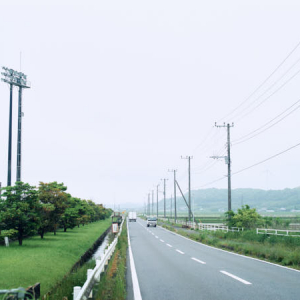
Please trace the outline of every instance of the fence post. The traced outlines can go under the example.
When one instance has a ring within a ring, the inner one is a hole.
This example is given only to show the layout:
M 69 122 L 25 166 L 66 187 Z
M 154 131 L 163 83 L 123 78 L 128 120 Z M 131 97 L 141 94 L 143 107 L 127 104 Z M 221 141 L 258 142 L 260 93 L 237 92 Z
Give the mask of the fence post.
M 88 269 L 87 272 L 87 278 L 90 278 L 92 274 L 93 270 L 94 269 Z
M 81 287 L 79 286 L 75 286 L 73 289 L 73 300 L 75 300 L 79 294 L 81 289 Z

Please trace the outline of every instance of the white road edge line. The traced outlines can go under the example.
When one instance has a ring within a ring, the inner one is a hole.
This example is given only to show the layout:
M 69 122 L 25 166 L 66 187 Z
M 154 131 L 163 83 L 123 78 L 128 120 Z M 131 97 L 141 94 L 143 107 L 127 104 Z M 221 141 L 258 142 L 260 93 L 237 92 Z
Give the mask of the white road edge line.
M 198 263 L 202 264 L 206 264 L 206 262 L 200 260 L 193 257 L 191 259 L 198 262 Z
M 169 244 L 165 244 L 168 245 L 166 246 L 173 247 L 173 246 Z
M 225 250 L 210 246 L 193 240 L 185 237 L 181 235 L 166 229 L 160 226 L 157 226 L 164 230 L 169 232 L 170 233 L 178 236 L 191 242 L 202 245 L 203 246 L 208 248 L 215 249 L 215 250 L 227 253 L 249 259 L 257 261 L 263 263 L 286 269 L 292 271 L 299 272 L 300 274 L 300 270 L 298 270 L 291 268 L 283 266 L 273 263 L 262 260 L 255 258 L 243 255 Z
M 225 271 L 219 271 L 222 273 L 225 275 L 226 275 L 245 284 L 247 285 L 251 285 L 252 283 L 249 282 L 234 275 Z
M 185 253 L 177 249 L 175 250 L 181 254 L 183 254 Z
M 136 271 L 135 265 L 131 248 L 130 237 L 129 232 L 128 221 L 127 224 L 128 242 L 129 257 L 130 259 L 130 266 L 132 278 L 133 290 L 134 296 L 134 300 L 142 300 L 139 284 Z
M 161 242 L 164 242 L 164 240 L 160 239 Z

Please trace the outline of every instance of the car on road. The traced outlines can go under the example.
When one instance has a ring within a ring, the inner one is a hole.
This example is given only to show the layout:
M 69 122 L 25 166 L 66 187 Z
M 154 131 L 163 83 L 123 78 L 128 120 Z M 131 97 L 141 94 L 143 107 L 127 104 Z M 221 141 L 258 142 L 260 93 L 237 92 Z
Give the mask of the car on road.
M 151 226 L 156 227 L 157 225 L 157 218 L 155 217 L 148 217 L 147 220 L 147 227 Z

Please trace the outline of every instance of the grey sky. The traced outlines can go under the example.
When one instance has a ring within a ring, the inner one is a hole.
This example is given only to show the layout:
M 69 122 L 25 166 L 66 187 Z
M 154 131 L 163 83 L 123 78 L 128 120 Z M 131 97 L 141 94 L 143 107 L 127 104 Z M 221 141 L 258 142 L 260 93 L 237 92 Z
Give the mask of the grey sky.
M 232 141 L 256 129 L 281 113 L 299 99 L 300 62 L 289 69 L 300 57 L 300 46 L 265 85 L 231 116 L 223 118 L 245 100 L 261 84 L 300 41 L 300 1 L 77 1 L 0 1 L 0 65 L 20 70 L 20 50 L 22 54 L 22 71 L 28 75 L 33 88 L 24 91 L 23 146 L 22 180 L 37 186 L 39 181 L 63 181 L 72 195 L 102 203 L 144 202 L 147 194 L 164 176 L 169 178 L 167 189 L 168 197 L 172 191 L 172 175 L 166 171 L 170 168 L 178 168 L 179 183 L 187 190 L 187 161 L 180 159 L 181 155 L 192 155 L 192 187 L 196 189 L 225 175 L 228 169 L 222 160 L 203 172 L 204 168 L 212 165 L 211 155 L 225 155 L 226 129 L 212 128 L 215 121 L 236 122 L 231 131 Z M 300 124 L 299 109 L 274 127 L 246 142 L 232 146 L 232 172 L 238 171 L 300 142 L 298 130 Z M 299 147 L 268 162 L 232 177 L 232 188 L 245 187 L 276 189 L 299 186 Z M 1 109 L 0 114 L 0 181 L 6 185 L 9 87 L 1 81 L 0 86 Z M 17 93 L 14 89 L 14 108 L 13 181 L 15 181 L 16 153 Z M 227 187 L 225 179 L 205 187 Z M 273 93 L 274 94 L 256 109 L 250 110 Z M 285 81 L 289 82 L 275 93 Z M 207 142 L 200 144 L 207 135 Z

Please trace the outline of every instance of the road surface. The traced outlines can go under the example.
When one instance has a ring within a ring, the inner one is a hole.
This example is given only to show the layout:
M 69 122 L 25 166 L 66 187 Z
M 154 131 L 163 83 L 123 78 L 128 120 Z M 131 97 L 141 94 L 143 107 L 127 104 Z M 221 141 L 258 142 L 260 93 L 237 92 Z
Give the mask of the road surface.
M 217 249 L 192 241 L 159 227 L 153 227 L 147 228 L 144 220 L 138 218 L 137 222 L 128 222 L 131 247 L 142 300 L 152 299 L 166 300 L 181 299 L 214 300 L 218 299 L 227 300 L 254 300 L 287 300 L 300 299 L 300 272 Z M 128 300 L 133 299 L 133 294 L 129 291 Z M 132 275 L 129 269 L 128 277 Z M 128 281 L 132 284 L 131 277 Z

